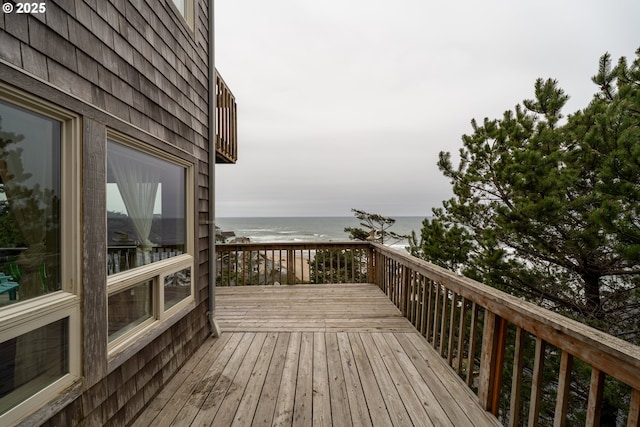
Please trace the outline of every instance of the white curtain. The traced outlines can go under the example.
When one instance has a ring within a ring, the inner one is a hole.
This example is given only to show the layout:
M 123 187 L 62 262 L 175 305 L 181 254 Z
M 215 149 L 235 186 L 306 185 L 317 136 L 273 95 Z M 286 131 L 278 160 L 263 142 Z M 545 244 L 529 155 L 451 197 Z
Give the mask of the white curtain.
M 118 149 L 116 144 L 111 144 L 109 154 L 109 167 L 114 178 L 128 214 L 132 221 L 137 236 L 138 246 L 145 255 L 145 264 L 148 263 L 147 257 L 151 248 L 154 244 L 149 239 L 153 218 L 155 202 L 160 178 L 160 172 L 157 168 L 134 159 Z

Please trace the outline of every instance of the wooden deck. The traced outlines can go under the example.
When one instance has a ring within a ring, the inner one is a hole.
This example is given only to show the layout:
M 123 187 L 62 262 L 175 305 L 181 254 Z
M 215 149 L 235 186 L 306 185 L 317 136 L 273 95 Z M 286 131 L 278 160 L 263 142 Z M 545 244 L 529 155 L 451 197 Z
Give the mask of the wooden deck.
M 368 426 L 500 426 L 495 418 L 480 408 L 474 395 L 375 285 L 314 285 L 217 288 L 217 318 L 223 332 L 220 338 L 208 340 L 155 398 L 137 420 L 134 426 L 271 426 Z

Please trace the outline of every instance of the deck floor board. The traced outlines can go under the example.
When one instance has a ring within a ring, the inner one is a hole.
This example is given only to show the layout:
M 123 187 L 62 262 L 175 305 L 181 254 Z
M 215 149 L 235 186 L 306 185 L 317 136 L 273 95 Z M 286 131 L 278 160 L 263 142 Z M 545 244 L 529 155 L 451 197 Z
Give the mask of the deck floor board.
M 385 295 L 372 285 L 348 284 L 344 285 L 312 285 L 228 288 L 218 288 L 216 318 L 224 334 L 219 338 L 210 338 L 148 405 L 135 422 L 135 427 L 164 425 L 183 426 L 339 426 L 365 425 L 380 426 L 441 425 L 500 426 L 495 418 L 480 408 L 477 399 Z

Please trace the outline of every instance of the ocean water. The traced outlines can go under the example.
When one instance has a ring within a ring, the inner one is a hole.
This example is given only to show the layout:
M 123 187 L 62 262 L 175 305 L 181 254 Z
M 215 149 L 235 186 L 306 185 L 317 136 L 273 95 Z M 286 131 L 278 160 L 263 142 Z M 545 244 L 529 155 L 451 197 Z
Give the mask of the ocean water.
M 235 218 L 225 217 L 216 219 L 216 225 L 224 231 L 233 231 L 239 237 L 248 237 L 251 242 L 261 243 L 268 242 L 309 242 L 348 241 L 350 236 L 344 231 L 344 227 L 360 227 L 357 219 L 353 217 L 252 217 Z M 401 234 L 410 234 L 413 229 L 419 234 L 423 217 L 393 217 L 397 221 L 389 230 Z M 409 244 L 407 240 L 392 245 L 397 248 L 403 248 Z

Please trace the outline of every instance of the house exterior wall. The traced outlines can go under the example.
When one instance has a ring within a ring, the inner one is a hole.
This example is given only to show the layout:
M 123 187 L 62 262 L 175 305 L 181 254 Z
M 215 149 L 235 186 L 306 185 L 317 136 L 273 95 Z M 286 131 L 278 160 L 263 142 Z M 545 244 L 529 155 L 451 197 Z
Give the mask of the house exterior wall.
M 81 163 L 80 244 L 78 285 L 76 292 L 80 299 L 80 377 L 71 387 L 22 420 L 25 425 L 127 425 L 208 336 L 207 308 L 208 204 L 208 103 L 207 98 L 209 1 L 194 0 L 192 22 L 188 24 L 170 0 L 46 0 L 46 13 L 36 14 L 0 13 L 0 82 L 17 90 L 57 105 L 81 118 Z M 191 163 L 194 167 L 193 204 L 193 276 L 195 281 L 192 303 L 171 318 L 141 333 L 135 344 L 114 356 L 109 354 L 107 334 L 106 209 L 106 141 L 108 132 L 117 132 L 155 150 Z

